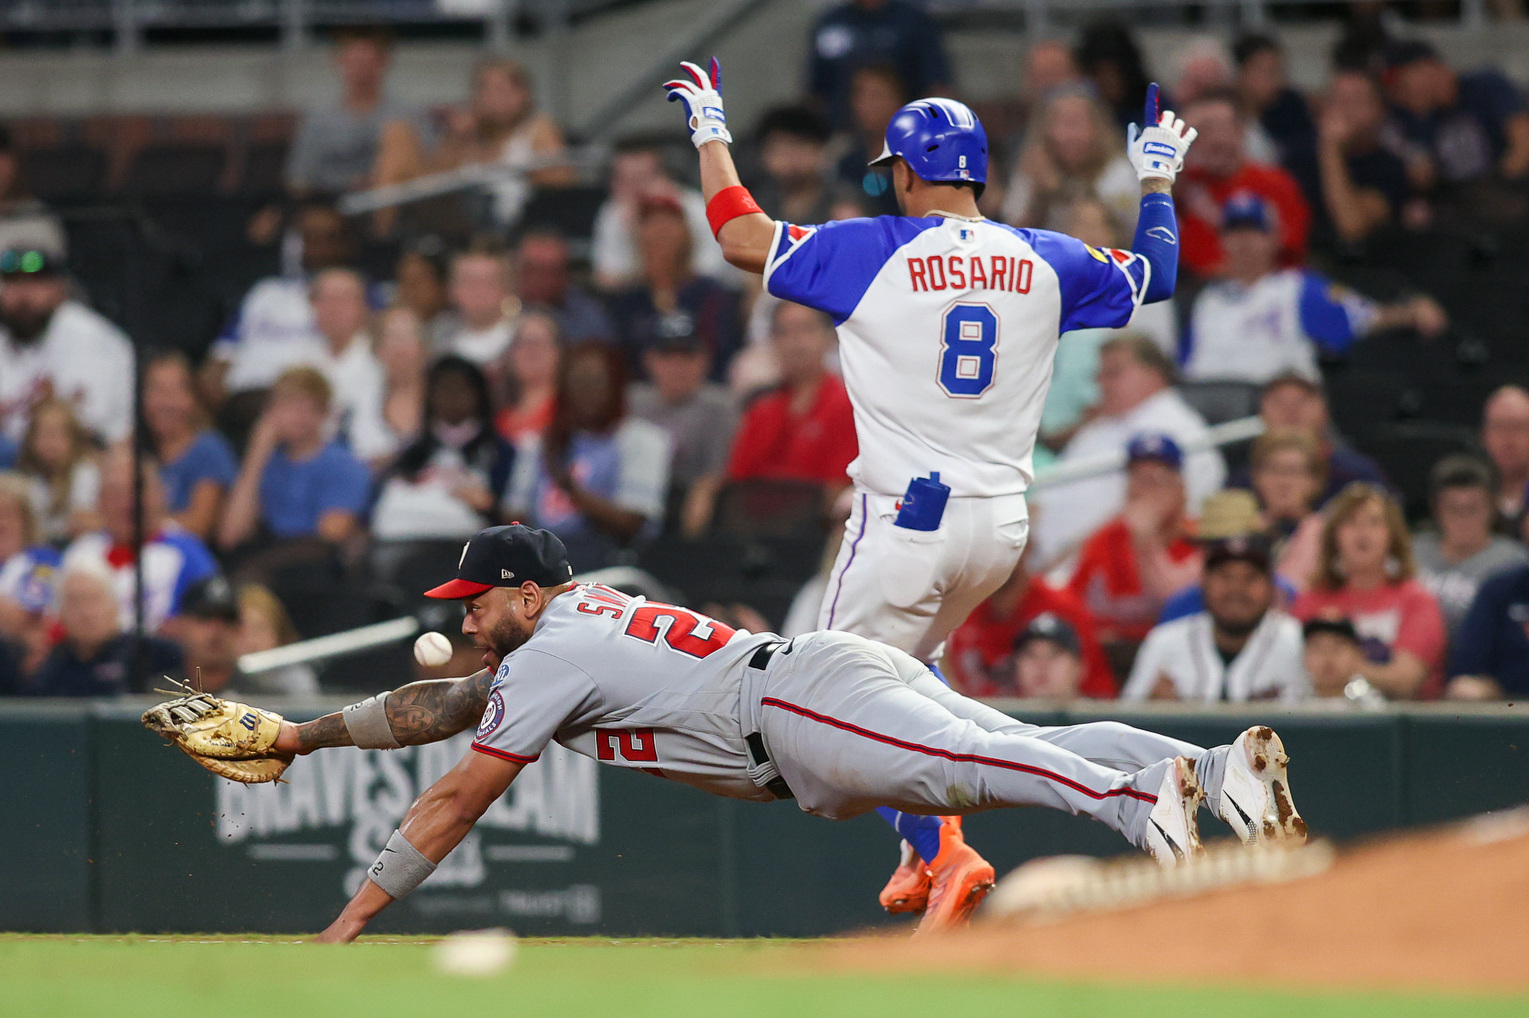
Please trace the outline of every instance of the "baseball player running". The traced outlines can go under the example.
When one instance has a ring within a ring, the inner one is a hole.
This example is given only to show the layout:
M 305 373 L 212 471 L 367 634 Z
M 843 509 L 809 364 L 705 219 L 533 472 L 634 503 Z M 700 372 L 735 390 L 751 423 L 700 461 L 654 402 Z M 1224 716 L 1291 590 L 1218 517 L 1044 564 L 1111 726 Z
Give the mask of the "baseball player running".
M 466 728 L 481 705 L 472 752 L 416 800 L 349 904 L 319 939 L 348 942 L 387 904 L 419 886 L 550 740 L 611 765 L 643 770 L 725 797 L 762 802 L 794 798 L 803 811 L 839 820 L 880 807 L 955 815 L 1003 806 L 1042 805 L 1096 818 L 1170 867 L 1199 853 L 1196 812 L 1203 798 L 1243 837 L 1303 839 L 1304 827 L 1290 797 L 1283 748 L 1270 728 L 1251 728 L 1230 745 L 1208 750 L 1113 722 L 1047 729 L 1024 724 L 952 691 L 907 653 L 853 634 L 823 631 L 793 639 L 738 631 L 689 609 L 573 582 L 565 550 L 555 534 L 514 524 L 482 530 L 465 546 L 456 578 L 427 592 L 430 597 L 462 599 L 466 609 L 462 629 L 497 667 L 494 676 L 411 684 L 300 726 L 255 708 L 197 695 L 156 707 L 144 720 L 197 756 L 283 761 L 329 744 L 386 749 L 444 738 Z M 208 701 L 218 712 L 186 723 L 188 709 Z
M 741 186 L 730 155 L 716 59 L 709 73 L 686 61 L 683 77 L 665 84 L 669 99 L 683 102 L 699 158 L 708 218 L 729 263 L 762 274 L 769 293 L 829 313 L 837 325 L 843 374 L 854 412 L 860 457 L 848 469 L 857 495 L 821 610 L 819 628 L 856 633 L 933 663 L 947 635 L 1013 572 L 1029 531 L 1024 493 L 1033 478 L 1031 458 L 1060 333 L 1079 328 L 1125 326 L 1139 303 L 1166 300 L 1173 293 L 1177 265 L 1176 223 L 1170 189 L 1196 131 L 1157 107 L 1157 85 L 1149 87 L 1143 128 L 1128 131 L 1128 154 L 1142 184 L 1141 209 L 1132 251 L 1096 250 L 1062 234 L 1013 228 L 984 219 L 977 207 L 989 166 L 985 129 L 967 106 L 945 98 L 920 99 L 901 108 L 887 126 L 883 153 L 872 165 L 889 165 L 900 215 L 808 226 L 771 221 Z M 924 911 L 924 926 L 960 924 L 992 885 L 994 869 L 963 841 L 958 823 L 887 809 L 881 813 L 904 837 L 902 862 L 880 896 L 888 911 Z

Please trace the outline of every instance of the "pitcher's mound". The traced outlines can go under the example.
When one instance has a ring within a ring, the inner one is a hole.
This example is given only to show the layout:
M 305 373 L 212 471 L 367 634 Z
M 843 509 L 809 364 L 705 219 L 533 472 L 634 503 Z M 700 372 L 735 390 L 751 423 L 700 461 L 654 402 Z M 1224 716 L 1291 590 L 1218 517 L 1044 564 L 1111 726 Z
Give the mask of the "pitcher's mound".
M 971 929 L 938 937 L 845 942 L 828 949 L 834 967 L 943 971 L 961 967 L 1103 978 L 1180 981 L 1245 979 L 1292 988 L 1318 984 L 1376 988 L 1423 987 L 1456 990 L 1529 990 L 1529 816 L 1519 811 L 1423 834 L 1399 836 L 1344 852 L 1326 871 L 1279 884 L 1250 884 L 1113 911 L 1076 913 L 1044 922 L 1021 925 L 980 921 Z

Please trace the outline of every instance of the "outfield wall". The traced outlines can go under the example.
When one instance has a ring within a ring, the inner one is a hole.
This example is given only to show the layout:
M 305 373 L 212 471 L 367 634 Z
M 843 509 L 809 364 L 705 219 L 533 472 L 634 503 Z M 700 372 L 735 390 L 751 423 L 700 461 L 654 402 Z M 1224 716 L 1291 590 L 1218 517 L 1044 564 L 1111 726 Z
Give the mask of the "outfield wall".
M 456 763 L 466 740 L 396 751 L 327 750 L 295 762 L 284 785 L 247 788 L 216 779 L 138 726 L 141 703 L 94 704 L 0 703 L 0 769 L 6 833 L 0 855 L 0 929 L 32 931 L 317 931 L 336 913 L 417 793 Z M 377 921 L 377 932 L 426 932 L 503 925 L 525 934 L 694 935 L 818 935 L 884 923 L 874 898 L 896 859 L 892 834 L 874 815 L 839 824 L 805 816 L 791 802 L 760 805 L 722 800 L 644 774 L 603 767 L 555 746 L 524 774 L 428 883 Z M 1256 719 L 1276 724 L 1294 758 L 1291 781 L 1313 833 L 1342 838 L 1433 822 L 1529 801 L 1529 709 L 1417 707 L 1382 713 L 1272 709 L 1043 711 L 1015 702 L 1012 713 L 1038 724 L 1059 724 L 1113 717 L 1205 745 L 1228 740 Z M 987 812 L 967 820 L 969 835 L 1001 872 L 1035 856 L 1065 853 L 1113 854 L 1126 847 L 1103 826 L 1046 809 Z M 339 705 L 309 706 L 289 712 L 300 719 Z

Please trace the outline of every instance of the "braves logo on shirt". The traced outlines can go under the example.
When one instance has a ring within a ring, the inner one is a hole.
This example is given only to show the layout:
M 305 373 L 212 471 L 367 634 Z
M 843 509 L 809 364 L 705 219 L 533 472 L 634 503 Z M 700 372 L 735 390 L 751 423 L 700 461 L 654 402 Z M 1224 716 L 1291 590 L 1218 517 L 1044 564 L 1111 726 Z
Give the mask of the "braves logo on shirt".
M 505 706 L 500 692 L 496 690 L 489 698 L 482 718 L 476 732 L 476 739 L 481 740 L 493 733 L 502 722 L 505 716 Z

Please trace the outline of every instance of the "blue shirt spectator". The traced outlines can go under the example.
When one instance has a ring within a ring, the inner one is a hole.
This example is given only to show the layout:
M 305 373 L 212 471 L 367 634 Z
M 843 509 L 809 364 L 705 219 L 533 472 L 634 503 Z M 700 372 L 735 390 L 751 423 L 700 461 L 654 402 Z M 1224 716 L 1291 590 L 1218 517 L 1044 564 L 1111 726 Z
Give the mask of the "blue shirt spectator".
M 855 0 L 824 12 L 811 33 L 807 90 L 821 101 L 835 127 L 844 128 L 851 126 L 850 93 L 854 69 L 867 64 L 891 65 L 912 95 L 942 94 L 952 79 L 939 25 L 924 10 L 905 0 Z
M 227 440 L 215 431 L 207 430 L 197 435 L 191 446 L 178 458 L 161 463 L 160 473 L 166 487 L 166 509 L 173 514 L 184 511 L 190 504 L 192 494 L 197 484 L 205 480 L 213 481 L 224 488 L 231 486 L 237 474 L 237 461 Z
M 1495 175 L 1518 179 L 1529 172 L 1529 112 L 1518 89 L 1500 72 L 1489 68 L 1460 75 L 1446 65 L 1432 45 L 1415 40 L 1397 42 L 1385 55 L 1387 91 L 1392 105 L 1392 121 L 1416 161 L 1422 162 L 1426 174 L 1443 183 L 1465 182 Z
M 261 476 L 260 503 L 262 520 L 270 534 L 282 538 L 318 535 L 320 520 L 332 510 L 343 510 L 359 516 L 367 506 L 371 481 L 367 470 L 340 442 L 332 442 L 307 459 L 294 459 L 284 447 L 274 451 Z
M 1483 581 L 1464 620 L 1456 631 L 1449 663 L 1450 680 L 1445 695 L 1454 698 L 1484 699 L 1521 697 L 1529 693 L 1529 566 L 1515 566 Z

